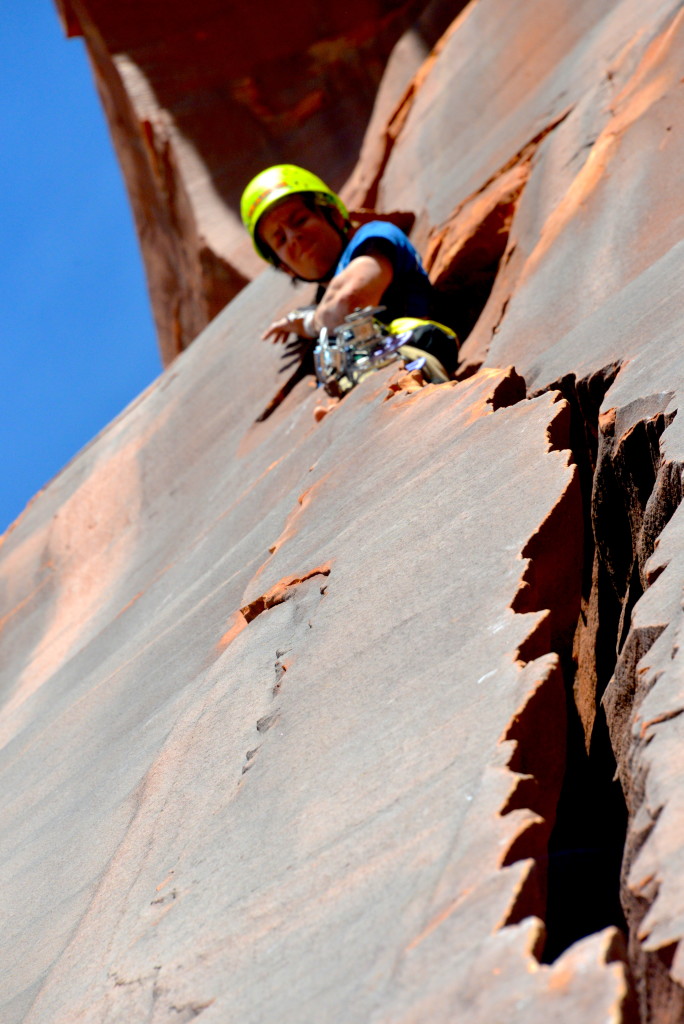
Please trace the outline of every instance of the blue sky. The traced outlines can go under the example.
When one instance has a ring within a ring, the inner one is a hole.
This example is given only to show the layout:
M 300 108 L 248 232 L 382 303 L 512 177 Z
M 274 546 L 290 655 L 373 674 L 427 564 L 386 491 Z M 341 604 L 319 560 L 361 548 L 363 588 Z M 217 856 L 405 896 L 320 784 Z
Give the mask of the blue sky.
M 65 39 L 52 0 L 0 0 L 0 33 L 3 55 L 0 65 L 2 159 L 0 163 L 0 220 L 3 252 L 0 267 L 0 449 L 3 458 L 0 479 L 0 534 L 17 517 L 31 497 L 161 371 L 146 285 L 129 205 L 81 39 Z

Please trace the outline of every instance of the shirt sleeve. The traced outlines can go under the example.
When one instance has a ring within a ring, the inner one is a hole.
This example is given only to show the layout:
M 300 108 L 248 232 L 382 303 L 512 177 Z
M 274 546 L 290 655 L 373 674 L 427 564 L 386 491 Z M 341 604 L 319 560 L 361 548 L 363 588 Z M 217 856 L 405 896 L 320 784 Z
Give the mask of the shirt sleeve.
M 422 265 L 416 251 L 405 234 L 398 228 L 389 222 L 373 221 L 362 226 L 355 235 L 345 253 L 345 267 L 354 258 L 376 252 L 388 258 L 392 264 L 394 271 L 399 274 L 408 273 L 417 269 L 422 270 Z

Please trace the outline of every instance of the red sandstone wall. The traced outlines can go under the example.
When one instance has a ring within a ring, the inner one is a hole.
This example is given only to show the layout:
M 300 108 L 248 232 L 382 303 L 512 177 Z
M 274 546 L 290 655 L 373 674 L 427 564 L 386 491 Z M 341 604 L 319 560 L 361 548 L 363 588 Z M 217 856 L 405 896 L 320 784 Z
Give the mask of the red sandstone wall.
M 293 303 L 291 287 L 270 269 L 246 287 L 155 383 L 52 482 L 4 537 L 0 549 L 0 725 L 3 1024 L 301 1022 L 678 1024 L 684 1012 L 682 849 L 682 465 L 684 203 L 682 199 L 684 14 L 676 0 L 616 0 L 612 3 L 478 0 L 463 11 L 410 82 L 393 56 L 348 194 L 387 207 L 416 210 L 415 237 L 467 338 L 459 381 L 431 387 L 387 367 L 339 402 L 326 399 L 256 338 L 264 322 Z

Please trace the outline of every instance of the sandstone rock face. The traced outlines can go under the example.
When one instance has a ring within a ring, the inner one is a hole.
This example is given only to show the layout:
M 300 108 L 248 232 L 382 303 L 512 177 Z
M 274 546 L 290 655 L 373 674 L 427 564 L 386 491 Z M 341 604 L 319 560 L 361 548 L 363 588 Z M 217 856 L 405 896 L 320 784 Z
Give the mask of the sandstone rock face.
M 684 225 L 682 192 L 684 13 L 676 0 L 616 0 L 612 3 L 476 0 L 454 22 L 409 83 L 391 58 L 361 159 L 347 185 L 358 204 L 416 210 L 415 236 L 466 338 L 459 380 L 435 387 L 388 366 L 339 401 L 328 400 L 272 347 L 256 342 L 264 323 L 294 303 L 290 285 L 270 269 L 246 287 L 156 382 L 49 485 L 2 540 L 1 872 L 3 1024 L 302 1022 L 677 1024 L 684 1013 L 682 743 L 682 437 Z
M 419 66 L 433 43 L 465 0 L 348 0 L 339 5 L 317 1 L 304 7 L 270 3 L 258 6 L 203 0 L 191 4 L 154 1 L 112 3 L 108 0 L 56 0 L 66 32 L 84 37 L 132 203 L 148 278 L 163 361 L 168 364 L 263 266 L 245 236 L 239 218 L 239 200 L 243 187 L 256 172 L 275 162 L 301 162 L 303 152 L 319 174 L 339 188 L 354 166 L 385 64 L 398 38 L 406 33 L 382 94 L 391 97 Z
M 619 1020 L 629 994 L 619 944 L 610 932 L 587 940 L 552 967 L 540 966 L 545 852 L 563 774 L 565 737 L 563 680 L 553 642 L 567 628 L 565 604 L 547 607 L 519 555 L 541 528 L 554 538 L 534 568 L 540 580 L 566 527 L 581 518 L 579 478 L 568 452 L 569 407 L 556 391 L 525 402 L 522 380 L 509 370 L 485 371 L 460 384 L 397 391 L 388 388 L 389 367 L 315 422 L 316 395 L 306 380 L 268 420 L 255 426 L 274 367 L 274 353 L 243 329 L 274 296 L 275 282 L 263 278 L 234 303 L 181 362 L 62 475 L 5 541 L 7 577 L 29 599 L 16 603 L 6 655 L 8 685 L 3 713 L 5 793 L 18 794 L 6 811 L 4 863 L 13 974 L 8 1020 L 172 1020 L 174 1010 L 212 1020 L 336 1020 L 398 1019 L 529 1019 L 530 1008 L 551 1003 L 568 1022 L 586 1005 L 599 1008 L 604 1020 Z M 581 533 L 566 548 L 565 584 L 580 600 Z M 524 613 L 511 608 L 524 586 L 536 591 Z M 482 490 L 493 493 L 495 514 L 481 515 Z M 517 445 L 501 446 L 501 431 L 519 437 Z M 528 496 L 522 506 L 511 480 Z

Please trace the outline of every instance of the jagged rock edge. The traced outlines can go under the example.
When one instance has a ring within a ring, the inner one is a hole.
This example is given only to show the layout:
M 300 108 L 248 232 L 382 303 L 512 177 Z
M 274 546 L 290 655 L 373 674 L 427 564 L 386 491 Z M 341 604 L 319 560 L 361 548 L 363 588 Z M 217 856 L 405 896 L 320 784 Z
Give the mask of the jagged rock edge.
M 629 624 L 625 632 L 623 642 L 616 654 L 612 680 L 626 661 L 630 661 L 628 685 L 620 687 L 623 694 L 627 691 L 629 708 L 625 715 L 627 728 L 644 699 L 656 684 L 661 673 L 655 672 L 647 679 L 637 680 L 639 664 L 668 628 L 637 627 Z M 570 404 L 574 420 L 580 418 L 580 425 L 585 429 L 590 426 L 585 415 L 590 411 L 581 401 L 581 390 L 589 395 L 598 378 L 602 377 L 602 394 L 595 406 L 597 436 L 592 469 L 592 486 L 598 470 L 598 455 L 600 443 L 599 418 L 601 403 L 620 374 L 629 364 L 618 360 L 583 378 L 573 374 L 531 393 L 529 397 L 537 397 L 549 391 L 558 390 Z M 641 894 L 630 887 L 628 878 L 623 878 L 623 887 L 628 889 L 634 902 L 639 904 L 643 912 L 633 924 L 633 929 L 628 938 L 628 967 L 635 967 L 635 956 L 641 956 L 646 980 L 654 971 L 658 976 L 657 983 L 667 982 L 672 990 L 680 989 L 663 958 L 663 949 L 644 949 L 643 939 L 638 933 L 641 922 L 656 901 L 660 887 L 657 878 L 647 894 Z M 673 466 L 683 474 L 684 464 L 665 461 L 663 449 L 663 437 L 680 410 L 674 409 L 668 413 L 646 414 L 635 421 L 624 436 L 631 436 L 637 426 L 652 423 L 660 417 L 664 422 L 658 437 L 659 462 L 652 487 L 643 509 L 643 516 L 664 472 L 671 472 Z M 642 763 L 632 780 L 628 832 L 629 838 L 636 811 L 643 801 L 648 765 Z M 638 839 L 631 861 L 634 865 L 639 851 L 649 838 L 663 809 L 656 809 L 648 828 Z M 645 575 L 645 584 L 642 595 L 668 570 L 669 564 L 660 565 L 654 576 Z M 680 501 L 669 509 L 669 515 L 660 521 L 655 543 L 683 499 L 680 492 Z M 643 1005 L 648 995 L 635 979 L 634 990 Z M 629 649 L 636 642 L 639 647 L 638 656 L 627 659 Z M 632 533 L 631 538 L 636 553 L 639 538 Z M 644 735 L 639 746 L 647 746 L 650 737 Z M 591 503 L 584 513 L 591 519 L 593 511 Z M 596 548 L 597 542 L 593 529 L 590 543 Z M 619 765 L 619 750 L 613 745 Z M 584 457 L 592 454 L 588 450 L 580 454 Z M 591 495 L 583 496 L 583 500 L 591 500 Z M 614 741 L 614 729 L 610 738 Z M 676 715 L 667 715 L 668 720 Z M 663 971 L 668 977 L 663 980 Z M 570 387 L 572 395 L 567 394 Z

